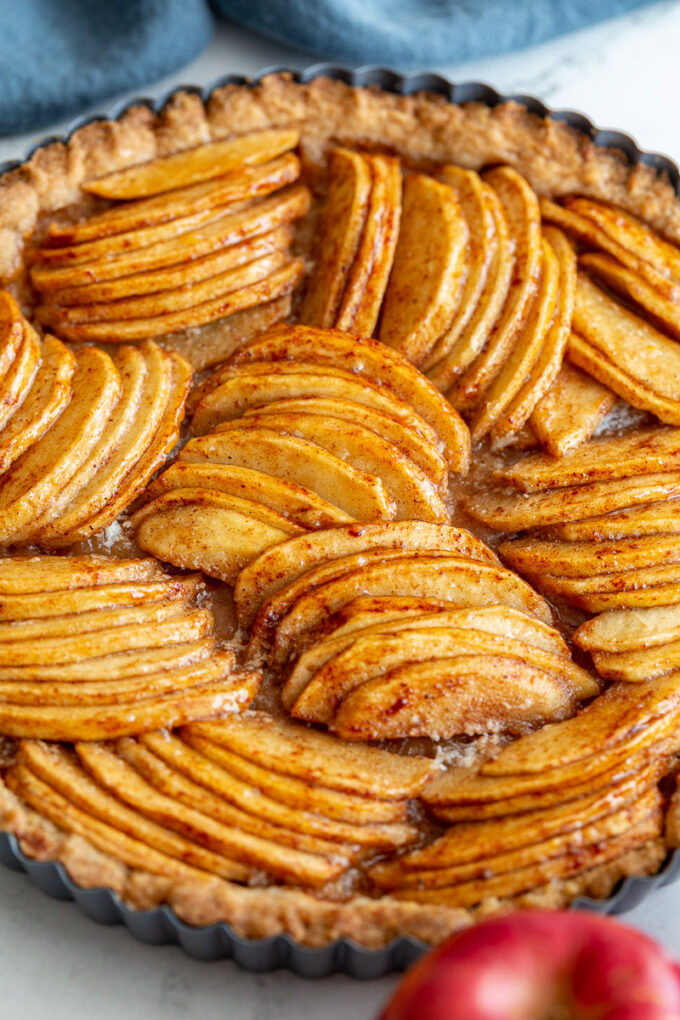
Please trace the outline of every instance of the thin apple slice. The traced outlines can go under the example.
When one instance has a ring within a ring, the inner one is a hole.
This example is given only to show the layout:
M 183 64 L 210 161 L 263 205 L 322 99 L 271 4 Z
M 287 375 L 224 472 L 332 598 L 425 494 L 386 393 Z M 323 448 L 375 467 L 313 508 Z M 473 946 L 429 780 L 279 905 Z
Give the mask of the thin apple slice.
M 232 245 L 237 245 L 259 236 L 266 235 L 302 216 L 308 211 L 310 200 L 309 192 L 302 186 L 295 186 L 234 212 L 227 210 L 208 224 L 148 248 L 121 253 L 116 258 L 102 259 L 81 265 L 61 267 L 34 266 L 31 271 L 32 282 L 38 291 L 50 291 L 87 284 L 100 283 L 148 271 L 180 266 L 188 266 L 201 257 L 217 253 Z
M 680 502 L 676 497 L 659 502 L 655 502 L 613 513 L 590 518 L 557 526 L 550 529 L 550 533 L 554 536 L 572 541 L 630 539 L 648 535 L 676 533 L 680 530 Z
M 447 522 L 449 517 L 446 506 L 433 481 L 405 454 L 398 447 L 358 421 L 351 422 L 342 418 L 331 418 L 318 414 L 302 412 L 271 412 L 266 414 L 252 413 L 240 420 L 224 423 L 215 427 L 212 436 L 239 429 L 250 433 L 252 429 L 266 429 L 288 436 L 297 436 L 321 447 L 338 458 L 347 461 L 358 470 L 377 477 L 382 481 L 388 494 L 394 502 L 398 519 Z
M 151 559 L 116 559 L 100 556 L 72 556 L 67 559 L 38 555 L 0 558 L 0 592 L 3 596 L 52 593 L 68 590 L 127 582 L 135 584 L 154 581 L 163 577 L 161 566 Z
M 515 265 L 514 246 L 511 240 L 503 208 L 494 190 L 483 182 L 482 186 L 485 203 L 491 214 L 496 243 L 492 252 L 491 261 L 480 298 L 472 316 L 457 337 L 442 350 L 438 361 L 427 367 L 427 373 L 438 389 L 446 392 L 482 351 L 496 322 L 501 314 L 508 297 Z M 439 340 L 444 344 L 447 333 Z
M 9 291 L 0 289 L 0 379 L 7 373 L 15 359 L 24 341 L 25 331 L 28 324 L 17 301 Z
M 71 382 L 76 369 L 76 359 L 69 349 L 58 340 L 48 335 L 42 343 L 40 362 L 32 383 L 23 401 L 0 432 L 0 472 L 4 473 L 29 447 L 39 440 L 56 421 L 71 399 Z
M 465 274 L 465 258 L 469 236 L 468 226 L 453 189 L 424 174 L 409 174 L 404 183 L 402 220 L 391 273 L 382 308 L 379 336 L 382 342 L 401 351 L 416 365 L 422 364 L 443 332 L 450 324 L 459 305 Z
M 189 488 L 209 489 L 230 493 L 235 496 L 256 502 L 277 512 L 303 528 L 324 528 L 350 521 L 350 516 L 326 501 L 312 491 L 285 479 L 276 478 L 260 471 L 223 464 L 199 463 L 177 461 L 146 490 L 151 499 L 166 491 Z
M 372 184 L 371 164 L 367 156 L 339 147 L 331 152 L 328 163 L 328 189 L 319 227 L 320 244 L 314 270 L 308 284 L 301 315 L 301 321 L 320 327 L 333 327 L 337 317 L 350 268 L 357 253 L 369 206 Z
M 634 683 L 644 682 L 671 672 L 677 672 L 680 667 L 680 639 L 662 645 L 650 648 L 620 652 L 607 652 L 593 651 L 592 656 L 595 667 L 600 676 L 608 680 Z
M 611 611 L 585 622 L 574 631 L 573 640 L 578 646 L 589 651 L 624 652 L 653 647 L 680 640 L 680 606 L 675 605 L 657 608 Z
M 556 313 L 559 290 L 559 263 L 551 246 L 544 237 L 541 242 L 541 275 L 537 293 L 521 329 L 508 356 L 485 393 L 483 401 L 471 416 L 470 425 L 473 442 L 481 440 L 502 416 L 508 405 L 517 394 L 530 373 L 547 338 L 550 327 Z
M 423 522 L 395 522 L 389 524 L 373 523 L 343 526 L 325 530 L 317 534 L 299 536 L 265 552 L 242 571 L 235 586 L 234 597 L 240 625 L 248 627 L 263 604 L 307 572 L 318 566 L 375 549 L 409 549 L 416 550 L 439 549 L 491 563 L 497 563 L 495 556 L 482 542 L 469 532 L 449 525 L 440 525 Z
M 292 153 L 288 153 L 264 164 L 240 167 L 217 178 L 175 189 L 171 192 L 113 207 L 79 222 L 63 224 L 50 223 L 47 240 L 53 244 L 77 244 L 180 218 L 210 208 L 214 208 L 265 196 L 278 189 L 297 180 L 300 170 L 299 159 Z
M 496 449 L 515 441 L 530 419 L 534 410 L 553 384 L 558 375 L 570 333 L 576 290 L 576 258 L 573 248 L 564 234 L 555 228 L 548 226 L 543 229 L 543 236 L 554 251 L 559 265 L 559 292 L 554 316 L 546 333 L 544 342 L 525 381 L 505 409 L 501 418 L 492 429 L 492 444 Z
M 456 342 L 472 317 L 482 297 L 483 289 L 490 272 L 498 243 L 491 207 L 485 192 L 485 187 L 477 172 L 448 164 L 439 171 L 439 179 L 453 189 L 469 232 L 464 260 L 466 269 L 458 306 L 451 321 L 436 342 L 423 363 L 424 371 L 436 364 L 446 355 Z
M 622 572 L 678 562 L 680 554 L 676 535 L 653 535 L 643 538 L 610 542 L 599 541 L 563 542 L 527 538 L 510 540 L 502 544 L 499 551 L 502 558 L 507 560 L 519 572 L 539 576 L 544 573 L 573 578 L 591 578 L 597 575 L 608 574 L 615 575 Z
M 611 390 L 568 362 L 564 362 L 551 386 L 533 410 L 530 422 L 541 444 L 552 457 L 564 457 L 569 451 L 590 439 L 599 424 L 616 405 L 618 398 Z
M 367 157 L 370 164 L 372 183 L 368 206 L 359 243 L 347 276 L 346 285 L 342 294 L 334 324 L 340 330 L 370 335 L 375 327 L 392 265 L 399 232 L 401 208 L 401 171 L 399 161 L 393 157 L 375 155 Z
M 129 199 L 154 195 L 213 178 L 232 171 L 265 163 L 296 147 L 299 140 L 299 132 L 293 129 L 269 129 L 207 144 L 126 168 L 87 182 L 83 186 L 89 193 L 112 199 Z
M 448 478 L 447 465 L 434 440 L 404 423 L 385 413 L 353 401 L 339 398 L 305 397 L 296 399 L 280 400 L 246 411 L 246 417 L 255 414 L 265 415 L 283 413 L 306 413 L 341 419 L 354 423 L 359 423 L 395 445 L 406 455 L 438 486 L 445 486 Z
M 196 489 L 177 489 L 166 493 L 147 505 L 132 518 L 137 545 L 161 559 L 183 568 L 198 569 L 227 583 L 233 583 L 240 569 L 266 548 L 281 541 L 298 530 L 288 519 L 261 505 L 248 500 L 231 497 L 222 492 Z M 264 522 L 265 511 L 270 520 Z
M 454 406 L 465 409 L 473 407 L 496 376 L 508 356 L 525 321 L 537 291 L 541 264 L 541 248 L 540 215 L 537 197 L 525 179 L 515 169 L 505 166 L 491 170 L 484 175 L 484 179 L 496 192 L 501 202 L 509 227 L 510 235 L 515 241 L 514 285 L 482 352 L 458 380 L 448 395 Z
M 95 587 L 90 587 L 87 580 L 79 582 L 81 586 L 59 588 L 59 599 L 55 600 L 50 591 L 50 584 L 32 582 L 28 587 L 40 589 L 29 594 L 22 592 L 3 595 L 0 605 L 0 621 L 21 621 L 45 619 L 70 613 L 84 614 L 93 610 L 105 610 L 115 607 L 142 605 L 162 599 L 173 600 L 183 596 L 185 589 L 189 595 L 196 593 L 199 582 L 199 575 L 188 577 L 129 581 L 125 579 L 120 582 L 103 580 Z M 78 557 L 69 556 L 67 560 L 78 560 Z M 162 573 L 158 570 L 155 576 L 162 578 Z M 116 563 L 124 563 L 127 561 L 112 561 Z
M 417 756 L 403 756 L 376 748 L 349 746 L 332 737 L 299 724 L 276 719 L 266 713 L 249 711 L 214 723 L 199 724 L 189 727 L 190 734 L 197 734 L 265 768 L 301 779 L 311 784 L 358 796 L 387 799 L 404 799 L 418 794 L 424 784 L 438 768 L 435 760 Z
M 429 423 L 443 444 L 451 471 L 465 473 L 469 465 L 470 447 L 469 433 L 463 421 L 432 384 L 413 367 L 402 355 L 375 340 L 351 337 L 337 330 L 321 330 L 306 326 L 297 325 L 277 328 L 262 338 L 244 346 L 232 357 L 232 364 L 239 365 L 254 361 L 269 360 L 277 362 L 295 359 L 340 367 L 346 371 L 364 373 L 370 378 L 378 381 L 407 403 Z
M 560 524 L 565 520 L 579 520 L 680 494 L 680 473 L 668 472 L 623 479 L 611 479 L 582 485 L 524 494 L 519 498 L 517 492 L 505 489 L 488 489 L 465 497 L 463 503 L 466 512 L 475 519 L 496 530 L 509 532 Z
M 29 323 L 25 321 L 23 338 L 7 371 L 0 379 L 0 428 L 12 422 L 13 417 L 21 407 L 31 389 L 41 358 L 41 344 L 37 333 Z
M 16 621 L 0 621 L 0 643 L 16 641 L 37 640 L 63 637 L 67 633 L 72 636 L 83 633 L 139 624 L 160 623 L 177 615 L 187 606 L 189 589 L 181 589 L 174 593 L 170 593 L 163 602 L 152 602 L 144 604 L 110 609 L 98 609 L 77 613 L 64 613 L 57 616 Z
M 665 587 L 675 582 L 677 575 L 677 565 L 673 562 L 637 567 L 613 573 L 599 573 L 584 577 L 571 577 L 564 574 L 553 574 L 546 572 L 539 575 L 526 574 L 545 592 L 569 599 L 603 593 L 617 593 L 621 594 L 640 593 L 641 589 Z
M 574 209 L 561 206 L 543 197 L 540 201 L 541 214 L 544 220 L 555 225 L 589 246 L 604 251 L 632 271 L 643 278 L 662 295 L 672 301 L 680 301 L 680 285 L 673 280 L 667 268 L 655 266 L 648 259 L 648 250 L 642 257 L 629 248 L 631 237 L 625 234 L 625 245 L 604 230 L 593 220 L 582 215 Z M 623 210 L 617 209 L 616 215 L 624 215 Z
M 600 613 L 612 609 L 645 608 L 671 605 L 680 601 L 680 585 L 669 578 L 670 570 L 662 568 L 652 568 L 656 578 L 637 578 L 638 583 L 629 588 L 610 588 L 578 593 L 568 595 L 571 604 L 590 613 Z M 659 574 L 666 575 L 658 582 Z
M 160 672 L 167 672 L 186 667 L 199 662 L 212 654 L 215 649 L 215 640 L 212 633 L 209 637 L 181 643 L 164 648 L 146 649 L 108 654 L 104 656 L 49 666 L 44 665 L 0 668 L 0 679 L 4 681 L 29 682 L 88 683 L 101 683 L 140 677 Z
M 586 253 L 580 257 L 579 262 L 582 269 L 626 301 L 631 302 L 647 313 L 649 317 L 677 340 L 680 340 L 680 310 L 677 303 L 669 300 L 660 294 L 642 278 L 621 264 L 613 257 L 600 253 Z
M 322 497 L 359 520 L 394 517 L 394 504 L 380 479 L 359 470 L 315 444 L 303 439 L 253 427 L 247 430 L 237 429 L 212 433 L 190 440 L 181 452 L 183 461 L 223 463 L 246 467 L 291 480 L 318 493 Z

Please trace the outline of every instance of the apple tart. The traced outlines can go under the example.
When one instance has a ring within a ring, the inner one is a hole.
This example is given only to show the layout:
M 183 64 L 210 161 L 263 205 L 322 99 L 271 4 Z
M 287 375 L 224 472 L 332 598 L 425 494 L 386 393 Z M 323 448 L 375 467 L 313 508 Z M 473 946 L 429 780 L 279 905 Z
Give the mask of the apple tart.
M 680 841 L 680 796 L 675 792 L 680 736 L 680 206 L 669 180 L 644 163 L 632 166 L 567 123 L 531 113 L 516 103 L 454 105 L 429 92 L 400 96 L 320 77 L 305 85 L 281 73 L 251 85 L 223 85 L 205 102 L 193 92 L 176 93 L 158 115 L 141 105 L 43 148 L 0 179 L 0 735 L 0 825 L 30 858 L 60 862 L 81 887 L 109 886 L 133 909 L 168 905 L 190 926 L 225 921 L 249 939 L 287 933 L 304 946 L 325 946 L 342 936 L 373 949 L 405 934 L 431 944 L 481 918 L 531 906 L 563 907 L 582 894 L 605 899 L 627 875 L 655 875 Z

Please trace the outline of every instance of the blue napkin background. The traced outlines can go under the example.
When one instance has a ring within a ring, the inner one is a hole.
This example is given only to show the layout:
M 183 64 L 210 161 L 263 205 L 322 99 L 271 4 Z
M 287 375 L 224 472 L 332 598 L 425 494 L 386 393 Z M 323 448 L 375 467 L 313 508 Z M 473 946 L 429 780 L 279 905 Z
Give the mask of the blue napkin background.
M 81 110 L 111 95 L 151 82 L 188 63 L 209 43 L 214 23 L 208 0 L 0 0 L 0 134 L 32 129 Z M 319 58 L 403 66 L 444 65 L 524 47 L 646 4 L 653 0 L 211 0 L 214 10 L 264 35 L 311 52 Z

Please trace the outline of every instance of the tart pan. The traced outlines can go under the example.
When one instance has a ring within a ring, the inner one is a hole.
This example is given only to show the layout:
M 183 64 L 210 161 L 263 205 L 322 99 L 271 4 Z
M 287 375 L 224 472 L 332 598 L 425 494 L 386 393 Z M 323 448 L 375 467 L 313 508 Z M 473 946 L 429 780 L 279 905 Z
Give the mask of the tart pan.
M 348 939 L 340 939 L 320 949 L 307 948 L 285 934 L 258 940 L 242 938 L 226 922 L 200 927 L 186 925 L 167 905 L 143 912 L 129 907 L 109 888 L 85 889 L 72 881 L 61 863 L 37 861 L 23 854 L 15 836 L 0 831 L 0 862 L 12 870 L 24 871 L 43 892 L 56 899 L 73 900 L 86 916 L 101 924 L 124 924 L 137 940 L 154 945 L 177 943 L 193 958 L 205 961 L 231 957 L 241 968 L 258 973 L 284 968 L 306 978 L 318 978 L 341 972 L 358 979 L 371 980 L 404 969 L 429 948 L 412 937 L 399 937 L 383 949 L 369 950 Z M 181 85 L 155 99 L 140 97 L 115 106 L 108 115 L 81 117 L 71 123 L 65 135 L 45 138 L 27 152 L 23 159 L 0 163 L 0 175 L 14 169 L 40 149 L 55 142 L 66 142 L 75 131 L 90 123 L 120 118 L 129 108 L 144 105 L 158 113 L 175 93 L 190 91 L 207 101 L 213 91 L 227 85 L 256 85 L 262 77 L 272 73 L 286 73 L 302 84 L 326 76 L 359 87 L 370 86 L 405 96 L 422 91 L 439 94 L 454 104 L 476 102 L 491 106 L 512 100 L 524 106 L 532 113 L 564 122 L 587 135 L 594 145 L 619 150 L 631 165 L 642 163 L 666 174 L 676 193 L 680 194 L 680 168 L 665 155 L 640 150 L 633 138 L 620 131 L 598 129 L 586 116 L 576 111 L 551 110 L 535 97 L 524 95 L 503 95 L 487 84 L 475 82 L 453 83 L 434 72 L 403 75 L 389 69 L 371 66 L 353 69 L 320 62 L 300 71 L 271 65 L 252 77 L 226 75 L 205 89 Z M 583 896 L 574 900 L 569 909 L 583 909 L 602 914 L 620 914 L 634 908 L 654 890 L 680 879 L 680 849 L 672 852 L 656 875 L 626 877 L 610 897 L 597 900 Z

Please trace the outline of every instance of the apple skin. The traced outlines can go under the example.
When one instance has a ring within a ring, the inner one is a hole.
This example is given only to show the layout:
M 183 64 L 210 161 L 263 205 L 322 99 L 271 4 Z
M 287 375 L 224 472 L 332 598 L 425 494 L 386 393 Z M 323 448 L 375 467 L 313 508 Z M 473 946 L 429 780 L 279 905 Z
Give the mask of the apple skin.
M 378 1020 L 577 1020 L 680 1020 L 680 970 L 659 944 L 635 930 L 610 919 L 586 912 L 560 911 L 525 911 L 486 922 L 455 935 L 416 963 L 406 975 Z

